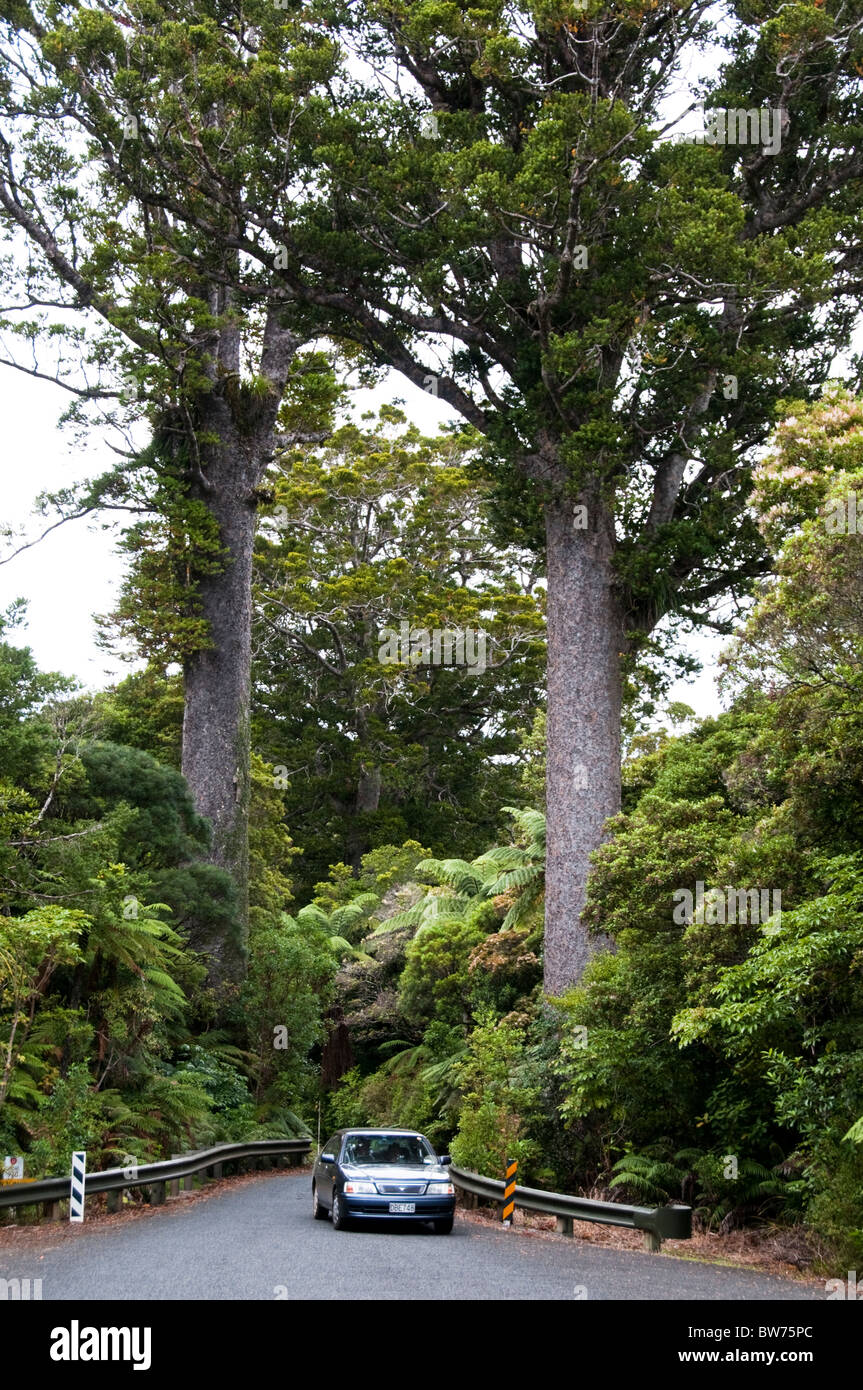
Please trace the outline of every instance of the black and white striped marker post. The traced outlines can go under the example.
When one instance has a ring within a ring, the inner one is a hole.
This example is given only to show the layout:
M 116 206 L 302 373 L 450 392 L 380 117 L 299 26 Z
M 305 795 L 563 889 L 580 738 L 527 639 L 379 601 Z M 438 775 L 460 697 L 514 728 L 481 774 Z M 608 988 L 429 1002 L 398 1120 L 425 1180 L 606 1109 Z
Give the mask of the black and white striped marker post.
M 72 1153 L 72 1168 L 70 1197 L 69 1218 L 70 1222 L 84 1222 L 86 1151 L 77 1151 Z

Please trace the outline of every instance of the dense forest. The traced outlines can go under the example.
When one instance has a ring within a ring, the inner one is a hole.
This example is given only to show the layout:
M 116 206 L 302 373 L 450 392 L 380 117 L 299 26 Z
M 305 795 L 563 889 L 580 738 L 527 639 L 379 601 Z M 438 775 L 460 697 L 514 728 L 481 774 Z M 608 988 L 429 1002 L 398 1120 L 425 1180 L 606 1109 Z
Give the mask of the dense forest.
M 863 34 L 856 10 L 838 2 L 729 5 L 720 33 L 707 0 L 359 4 L 312 0 L 124 0 L 114 9 L 36 0 L 5 7 L 0 38 L 0 223 L 5 281 L 0 365 L 55 382 L 71 396 L 63 428 L 111 443 L 112 463 L 96 477 L 75 454 L 67 487 L 37 500 L 45 526 L 115 521 L 125 574 L 110 611 L 94 616 L 101 644 L 133 670 L 96 692 L 38 666 L 26 642 L 26 595 L 4 611 L 0 638 L 0 1152 L 25 1155 L 28 1177 L 64 1172 L 80 1147 L 92 1169 L 231 1139 L 322 1134 L 343 1123 L 419 1128 L 463 1166 L 496 1177 L 509 1157 L 535 1186 L 653 1204 L 682 1199 L 713 1232 L 767 1224 L 800 1233 L 811 1260 L 840 1271 L 863 1260 L 863 504 L 863 400 L 853 334 L 859 315 Z M 687 639 L 700 628 L 723 636 L 721 715 L 701 720 L 669 692 L 697 664 Z M 694 82 L 678 115 L 719 106 L 743 139 L 674 138 L 685 64 Z M 4 527 L 4 566 L 37 539 Z M 747 116 L 771 116 L 771 144 L 746 139 Z M 406 381 L 426 393 L 427 412 L 397 394 Z
M 375 711 L 371 741 L 385 749 L 377 808 L 348 815 L 362 754 L 348 755 L 326 720 L 328 690 L 311 655 L 277 672 L 269 614 L 281 546 L 264 520 L 258 545 L 253 746 L 294 749 L 290 771 L 253 757 L 249 974 L 227 997 L 206 984 L 205 942 L 236 924 L 237 896 L 230 875 L 206 862 L 207 831 L 178 769 L 182 701 L 176 679 L 155 663 L 94 696 L 38 669 L 15 637 L 21 611 L 6 615 L 2 652 L 3 980 L 0 1148 L 26 1152 L 32 1173 L 64 1171 L 72 1148 L 86 1145 L 96 1167 L 132 1153 L 142 1160 L 223 1138 L 299 1134 L 345 1122 L 417 1126 L 468 1167 L 494 1175 L 515 1154 L 527 1180 L 558 1190 L 691 1202 L 705 1225 L 725 1230 L 749 1221 L 805 1224 L 827 1262 L 859 1259 L 863 1208 L 863 1051 L 859 1021 L 863 1007 L 863 536 L 831 523 L 863 484 L 863 405 L 840 391 L 787 419 L 758 475 L 754 497 L 777 569 L 725 652 L 728 711 L 681 734 L 631 731 L 624 767 L 624 807 L 595 857 L 586 918 L 614 947 L 595 956 L 577 987 L 550 1002 L 542 989 L 545 828 L 540 612 L 526 590 L 493 583 L 495 651 L 516 637 L 525 647 L 511 688 L 495 672 L 379 667 L 394 684 L 390 700 L 354 664 L 350 673 Z M 398 531 L 381 503 L 375 519 L 386 539 L 359 586 L 372 607 L 393 567 L 389 539 L 416 536 L 432 495 L 440 509 L 405 574 L 407 612 L 452 611 L 457 592 L 440 607 L 440 519 L 460 475 L 417 438 L 398 445 L 430 455 L 401 473 Z M 332 473 L 323 513 L 367 515 L 370 490 L 361 434 L 350 431 L 325 453 L 301 455 L 278 481 L 289 501 Z M 781 911 L 760 922 L 733 921 L 722 899 L 682 921 L 676 897 L 698 884 L 781 888 Z M 313 605 L 296 599 L 308 560 L 302 545 L 290 555 L 291 588 L 279 588 L 287 621 L 301 628 Z M 495 717 L 474 725 L 475 681 L 488 677 Z M 347 620 L 360 580 L 329 570 Z M 469 543 L 485 553 L 479 495 Z M 313 884 L 323 845 L 342 856 Z M 515 575 L 518 557 L 497 552 L 498 571 Z M 433 593 L 416 591 L 425 570 L 435 575 Z M 324 750 L 316 762 L 302 738 Z

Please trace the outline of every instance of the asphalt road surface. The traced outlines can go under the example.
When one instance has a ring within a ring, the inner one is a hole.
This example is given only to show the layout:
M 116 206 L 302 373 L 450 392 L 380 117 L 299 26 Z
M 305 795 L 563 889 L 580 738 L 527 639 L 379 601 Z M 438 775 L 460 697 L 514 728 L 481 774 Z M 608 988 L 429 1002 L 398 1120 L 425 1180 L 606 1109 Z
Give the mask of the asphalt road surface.
M 670 1257 L 602 1248 L 574 1239 L 543 1239 L 458 1220 L 451 1236 L 435 1235 L 430 1228 L 380 1225 L 341 1232 L 311 1218 L 311 1178 L 305 1174 L 265 1177 L 198 1203 L 172 1203 L 141 1219 L 83 1228 L 52 1248 L 49 1239 L 24 1251 L 5 1246 L 0 1232 L 0 1278 L 42 1278 L 42 1300 L 146 1299 L 269 1300 L 461 1300 L 553 1299 L 558 1300 L 813 1300 L 827 1297 L 821 1289 L 757 1272 Z

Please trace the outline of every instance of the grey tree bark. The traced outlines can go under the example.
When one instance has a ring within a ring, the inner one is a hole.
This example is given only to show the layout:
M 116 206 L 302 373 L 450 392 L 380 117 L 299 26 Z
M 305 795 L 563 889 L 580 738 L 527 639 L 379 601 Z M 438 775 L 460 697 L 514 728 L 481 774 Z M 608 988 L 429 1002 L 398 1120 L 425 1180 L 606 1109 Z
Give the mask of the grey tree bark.
M 612 566 L 614 543 L 613 520 L 601 503 L 588 506 L 588 529 L 575 529 L 572 502 L 556 500 L 546 503 L 548 639 L 547 804 L 549 808 L 546 879 L 544 978 L 546 992 L 557 997 L 578 980 L 592 953 L 609 945 L 607 938 L 590 938 L 581 921 L 590 856 L 602 841 L 604 820 L 620 810 L 621 786 L 620 756 L 621 679 L 624 627 Z
M 212 490 L 206 493 L 208 508 L 217 521 L 226 556 L 224 570 L 201 579 L 198 590 L 202 614 L 208 623 L 211 645 L 191 656 L 185 664 L 182 768 L 199 812 L 209 820 L 213 831 L 209 860 L 232 874 L 237 888 L 240 929 L 235 941 L 194 940 L 194 948 L 210 955 L 212 983 L 240 979 L 244 973 L 246 924 L 248 916 L 248 826 L 250 783 L 249 725 L 251 649 L 251 606 L 252 562 L 256 517 L 254 490 L 266 464 L 241 450 L 227 419 L 222 419 L 221 444 L 209 451 L 206 476 Z
M 363 763 L 359 774 L 353 808 L 353 818 L 348 831 L 347 862 L 359 873 L 362 857 L 371 847 L 368 824 L 365 818 L 378 810 L 382 786 L 382 768 L 376 765 L 369 766 Z

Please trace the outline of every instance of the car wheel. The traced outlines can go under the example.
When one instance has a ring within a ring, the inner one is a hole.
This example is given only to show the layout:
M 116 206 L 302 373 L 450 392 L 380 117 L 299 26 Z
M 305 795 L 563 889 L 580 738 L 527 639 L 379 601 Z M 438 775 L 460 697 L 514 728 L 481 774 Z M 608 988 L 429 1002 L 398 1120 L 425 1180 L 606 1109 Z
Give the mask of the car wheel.
M 334 1191 L 332 1205 L 332 1222 L 335 1229 L 341 1231 L 348 1229 L 348 1221 L 343 1202 L 338 1192 Z
M 323 1221 L 327 1219 L 328 1213 L 326 1208 L 322 1206 L 319 1200 L 317 1186 L 313 1183 L 313 1213 L 314 1219 Z
M 454 1223 L 454 1216 L 437 1219 L 433 1222 L 434 1229 L 437 1234 L 448 1234 L 452 1232 Z

